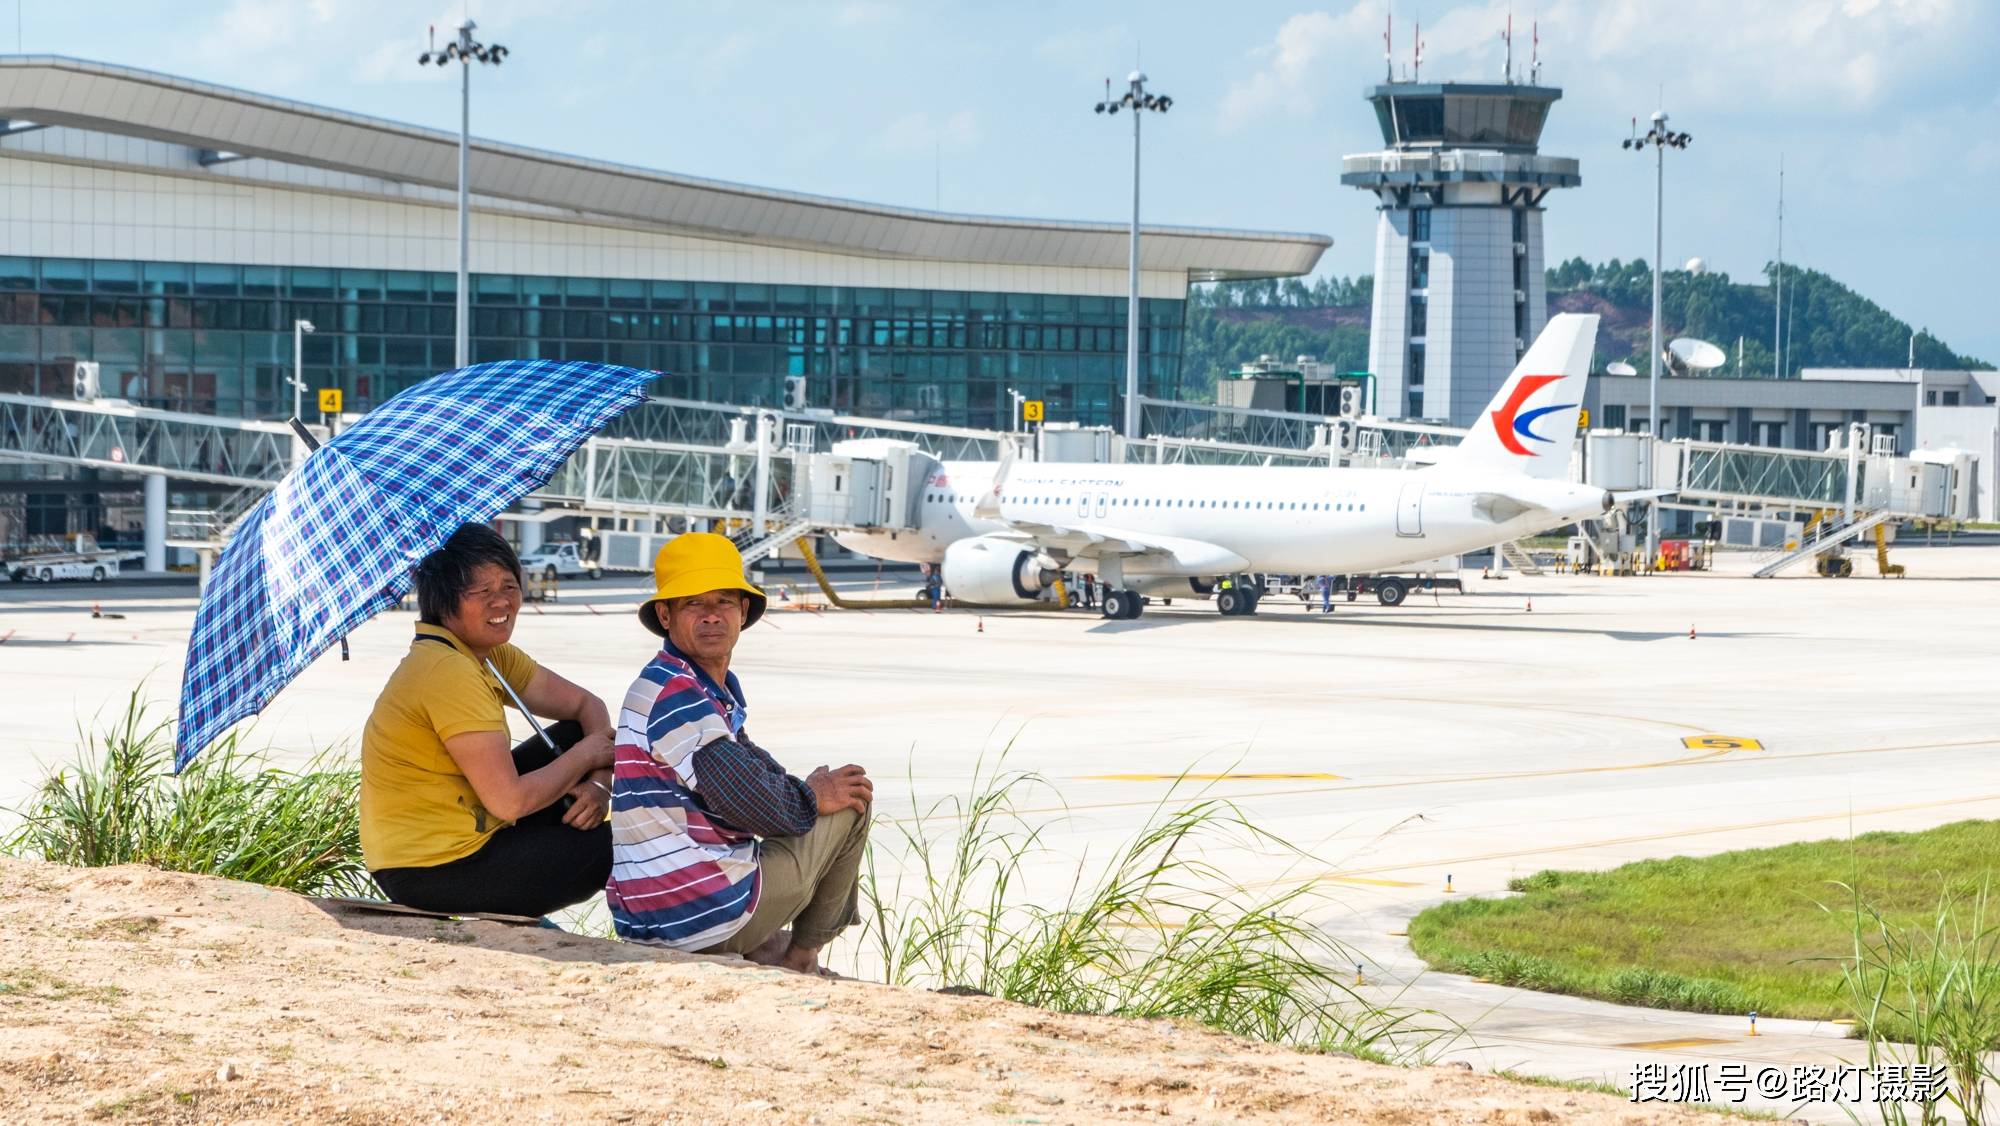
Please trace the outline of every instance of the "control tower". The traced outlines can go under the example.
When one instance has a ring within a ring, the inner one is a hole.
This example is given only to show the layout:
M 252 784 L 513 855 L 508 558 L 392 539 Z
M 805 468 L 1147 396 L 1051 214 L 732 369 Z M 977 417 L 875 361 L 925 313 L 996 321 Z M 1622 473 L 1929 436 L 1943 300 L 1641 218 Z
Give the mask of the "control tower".
M 1384 138 L 1384 151 L 1344 157 L 1341 183 L 1375 193 L 1379 203 L 1370 348 L 1379 413 L 1470 426 L 1544 325 L 1547 316 L 1542 234 L 1543 200 L 1551 190 L 1581 184 L 1577 159 L 1539 155 L 1537 148 L 1549 109 L 1562 91 L 1541 85 L 1391 82 L 1368 90 Z

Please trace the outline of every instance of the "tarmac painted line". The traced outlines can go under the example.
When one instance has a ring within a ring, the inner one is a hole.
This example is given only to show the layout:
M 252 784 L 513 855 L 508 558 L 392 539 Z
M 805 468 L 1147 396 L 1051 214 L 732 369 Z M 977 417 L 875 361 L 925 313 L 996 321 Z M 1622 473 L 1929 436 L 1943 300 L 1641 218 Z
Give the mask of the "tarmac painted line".
M 1710 1037 L 1688 1037 L 1682 1038 L 1622 1043 L 1611 1045 L 1618 1048 L 1662 1051 L 1718 1045 L 1735 1042 L 1727 1039 Z
M 1344 776 L 1330 773 L 1196 773 L 1176 774 L 1154 773 L 1128 773 L 1079 776 L 1080 781 L 1116 781 L 1137 782 L 1160 781 L 1277 781 L 1290 780 L 1331 781 L 1342 780 Z
M 1331 880 L 1346 880 L 1356 875 L 1403 871 L 1419 868 L 1446 867 L 1471 863 L 1599 849 L 1631 844 L 1683 839 L 1699 836 L 1900 812 L 2000 801 L 2000 793 L 1858 809 L 1845 809 L 1824 813 L 1667 832 L 1495 852 L 1324 873 L 1301 877 L 1285 877 L 1259 882 L 1248 887 L 1264 888 L 1302 882 L 1308 884 Z
M 1326 879 L 1343 883 L 1373 886 L 1403 888 L 1424 886 L 1415 882 L 1389 879 L 1352 876 L 1336 875 L 1325 877 Z
M 1293 797 L 1317 794 L 1449 785 L 1467 783 L 1552 778 L 1670 768 L 1708 763 L 1732 754 L 1732 750 L 1715 750 L 1702 754 L 1641 763 L 1443 776 L 1428 778 L 1328 786 L 1300 787 L 1228 795 L 1230 801 L 1238 803 L 1267 798 Z M 2000 746 L 2000 740 L 1982 739 L 1963 741 L 1786 753 L 1762 752 L 1753 761 L 1764 763 L 1814 758 Z M 1151 798 L 1023 809 L 1016 812 L 1020 815 L 1066 814 L 1085 811 L 1154 808 L 1160 804 L 1159 798 Z M 924 817 L 927 822 L 950 822 L 963 819 L 968 814 L 942 813 Z M 879 819 L 895 825 L 905 819 L 885 816 Z

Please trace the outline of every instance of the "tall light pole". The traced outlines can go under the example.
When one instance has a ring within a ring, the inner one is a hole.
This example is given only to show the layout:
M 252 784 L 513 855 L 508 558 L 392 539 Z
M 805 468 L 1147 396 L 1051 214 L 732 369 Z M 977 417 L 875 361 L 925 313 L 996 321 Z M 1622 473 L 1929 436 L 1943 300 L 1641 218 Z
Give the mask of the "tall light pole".
M 1136 70 L 1128 76 L 1128 91 L 1118 99 L 1110 98 L 1110 82 L 1106 79 L 1106 99 L 1096 104 L 1096 113 L 1116 115 L 1122 107 L 1130 112 L 1133 124 L 1133 207 L 1130 234 L 1126 389 L 1123 432 L 1128 441 L 1140 438 L 1139 383 L 1140 295 L 1139 268 L 1140 208 L 1140 123 L 1143 110 L 1165 113 L 1173 103 L 1171 97 L 1145 92 L 1147 76 Z
M 302 394 L 304 387 L 302 368 L 302 335 L 315 332 L 314 325 L 309 320 L 296 319 L 294 323 L 294 370 L 291 382 L 294 393 L 294 407 L 292 416 L 293 420 L 301 420 Z
M 457 28 L 458 38 L 441 49 L 435 47 L 433 27 L 433 47 L 420 56 L 420 65 L 443 65 L 455 61 L 461 63 L 461 129 L 458 151 L 457 246 L 457 270 L 455 300 L 455 367 L 466 367 L 469 362 L 469 310 L 468 229 L 469 75 L 472 62 L 500 64 L 509 52 L 504 46 L 482 44 L 472 37 L 477 24 L 469 18 Z
M 1655 252 L 1653 259 L 1651 338 L 1648 421 L 1649 429 L 1646 460 L 1647 489 L 1657 488 L 1654 465 L 1661 432 L 1659 389 L 1662 361 L 1661 332 L 1661 304 L 1662 282 L 1664 151 L 1669 147 L 1685 149 L 1691 139 L 1689 134 L 1672 132 L 1667 127 L 1668 115 L 1663 111 L 1657 111 L 1650 117 L 1652 128 L 1643 136 L 1634 135 L 1621 143 L 1624 149 L 1642 152 L 1649 146 L 1654 149 L 1656 157 L 1655 227 Z M 1657 497 L 1648 500 L 1647 540 L 1647 565 L 1649 570 L 1658 556 L 1659 534 L 1659 511 Z

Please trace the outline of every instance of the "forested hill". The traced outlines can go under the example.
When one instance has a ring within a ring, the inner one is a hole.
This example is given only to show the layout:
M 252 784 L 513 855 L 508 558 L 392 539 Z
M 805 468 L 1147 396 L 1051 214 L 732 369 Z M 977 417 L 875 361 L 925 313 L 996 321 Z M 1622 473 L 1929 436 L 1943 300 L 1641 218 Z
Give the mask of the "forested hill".
M 1182 394 L 1191 399 L 1210 399 L 1216 376 L 1266 353 L 1288 359 L 1310 354 L 1340 370 L 1366 370 L 1372 277 L 1320 278 L 1309 284 L 1292 279 L 1195 286 L 1190 293 Z M 1792 378 L 1804 367 L 1902 367 L 1908 360 L 1912 327 L 1846 286 L 1820 272 L 1787 265 L 1783 279 L 1789 341 L 1784 373 Z M 1768 274 L 1756 284 L 1737 283 L 1724 273 L 1675 270 L 1663 274 L 1662 315 L 1665 337 L 1694 336 L 1718 344 L 1729 358 L 1716 377 L 1737 377 L 1740 339 L 1742 376 L 1765 377 L 1772 375 L 1773 296 Z M 1600 366 L 1621 358 L 1646 372 L 1651 310 L 1651 272 L 1644 260 L 1593 265 L 1576 257 L 1547 271 L 1550 312 L 1595 312 L 1602 316 L 1596 359 Z M 1915 343 L 1916 365 L 1935 368 L 1986 368 L 1992 365 L 1952 351 L 1945 343 L 1918 329 Z

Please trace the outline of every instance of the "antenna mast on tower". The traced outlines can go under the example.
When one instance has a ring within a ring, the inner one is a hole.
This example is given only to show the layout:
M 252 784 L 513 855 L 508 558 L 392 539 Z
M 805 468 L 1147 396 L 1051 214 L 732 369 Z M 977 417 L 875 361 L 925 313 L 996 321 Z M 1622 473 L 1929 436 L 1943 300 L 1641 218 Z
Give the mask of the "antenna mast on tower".
M 1539 84 L 1539 46 L 1538 19 L 1531 24 L 1532 48 L 1530 79 L 1531 84 Z
M 1509 84 L 1513 83 L 1512 55 L 1511 9 L 1507 17 L 1506 30 L 1501 34 L 1506 47 L 1504 79 Z
M 1421 36 L 1421 24 L 1420 19 L 1416 21 L 1413 42 L 1413 57 L 1414 77 L 1416 81 L 1421 82 L 1421 62 L 1423 43 Z
M 1783 378 L 1783 336 L 1784 332 L 1783 313 L 1783 218 L 1784 172 L 1782 153 L 1780 159 L 1777 214 L 1777 260 L 1774 275 L 1774 363 L 1773 378 Z
M 1385 68 L 1386 72 L 1385 81 L 1394 83 L 1393 66 L 1393 12 L 1388 14 L 1383 38 L 1385 45 Z

